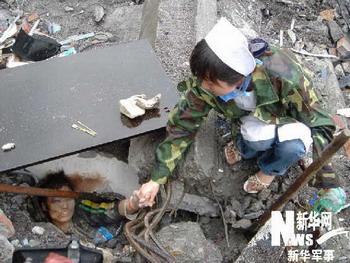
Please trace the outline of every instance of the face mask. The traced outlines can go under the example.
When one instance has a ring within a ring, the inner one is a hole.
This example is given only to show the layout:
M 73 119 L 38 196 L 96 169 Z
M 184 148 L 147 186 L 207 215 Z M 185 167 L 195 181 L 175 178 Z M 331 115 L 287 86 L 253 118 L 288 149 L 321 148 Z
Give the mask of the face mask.
M 227 102 L 235 98 L 243 96 L 249 96 L 249 93 L 245 90 L 247 90 L 251 81 L 252 77 L 251 75 L 247 75 L 249 76 L 245 77 L 243 82 L 238 89 L 234 90 L 229 93 L 222 96 L 219 96 L 219 98 L 226 102 Z

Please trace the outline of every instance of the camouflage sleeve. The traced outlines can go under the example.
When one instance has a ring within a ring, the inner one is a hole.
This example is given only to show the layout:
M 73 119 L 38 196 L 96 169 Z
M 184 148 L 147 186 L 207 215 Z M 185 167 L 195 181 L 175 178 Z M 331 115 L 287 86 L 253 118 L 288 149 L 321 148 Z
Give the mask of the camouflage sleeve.
M 184 156 L 185 152 L 192 143 L 197 132 L 201 125 L 201 124 L 208 114 L 211 108 L 212 107 L 202 100 L 190 89 L 186 91 L 186 92 L 175 107 L 170 113 L 167 125 L 167 138 L 156 148 L 156 164 L 151 175 L 152 180 L 161 184 L 166 183 L 168 177 L 171 175 L 177 164 Z

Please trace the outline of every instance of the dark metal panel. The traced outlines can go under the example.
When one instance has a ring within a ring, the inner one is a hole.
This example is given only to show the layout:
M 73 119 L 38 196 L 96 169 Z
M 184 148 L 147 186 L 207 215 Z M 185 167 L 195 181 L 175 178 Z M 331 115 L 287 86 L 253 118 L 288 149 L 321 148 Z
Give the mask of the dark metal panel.
M 12 69 L 7 69 L 0 71 L 0 145 L 10 142 L 16 143 L 16 148 L 9 152 L 0 152 L 0 172 L 27 166 L 47 160 L 74 153 L 90 148 L 164 127 L 167 119 L 167 108 L 172 108 L 178 99 L 176 90 L 162 68 L 151 47 L 144 39 L 130 43 L 112 47 L 100 49 L 61 58 L 55 58 Z M 135 120 L 131 122 L 119 113 L 119 100 L 134 95 L 143 93 L 150 97 L 159 93 L 163 94 L 159 112 L 153 110 L 146 116 Z M 97 132 L 96 138 L 76 130 L 70 126 L 78 120 L 82 122 Z

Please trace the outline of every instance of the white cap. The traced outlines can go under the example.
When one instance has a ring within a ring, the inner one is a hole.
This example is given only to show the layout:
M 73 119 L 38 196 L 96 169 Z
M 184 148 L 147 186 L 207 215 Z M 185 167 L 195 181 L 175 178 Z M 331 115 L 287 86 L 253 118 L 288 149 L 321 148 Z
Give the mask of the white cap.
M 237 72 L 245 76 L 246 76 L 253 72 L 256 65 L 255 60 L 248 48 L 248 42 L 245 36 L 225 18 L 223 16 L 206 36 L 205 40 L 212 51 L 228 66 Z

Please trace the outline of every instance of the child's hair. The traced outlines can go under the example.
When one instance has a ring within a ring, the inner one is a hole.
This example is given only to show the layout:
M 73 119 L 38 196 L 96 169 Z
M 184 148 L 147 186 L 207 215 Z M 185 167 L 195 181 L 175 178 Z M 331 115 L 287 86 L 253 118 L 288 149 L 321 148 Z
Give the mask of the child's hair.
M 215 83 L 217 83 L 218 80 L 223 81 L 229 84 L 234 84 L 245 76 L 237 72 L 231 68 L 221 61 L 219 57 L 212 51 L 204 39 L 202 40 L 198 42 L 192 52 L 190 59 L 190 66 L 192 74 L 201 80 L 209 80 Z
M 72 190 L 74 190 L 74 187 L 72 183 L 68 177 L 64 172 L 65 171 L 61 170 L 60 171 L 52 173 L 47 174 L 43 179 L 39 182 L 38 187 L 43 188 L 55 189 L 59 189 L 65 186 L 71 189 Z

